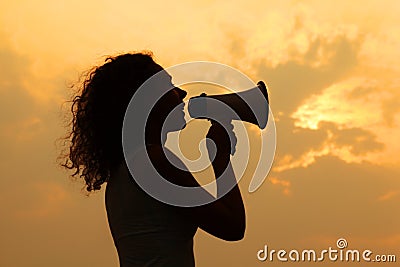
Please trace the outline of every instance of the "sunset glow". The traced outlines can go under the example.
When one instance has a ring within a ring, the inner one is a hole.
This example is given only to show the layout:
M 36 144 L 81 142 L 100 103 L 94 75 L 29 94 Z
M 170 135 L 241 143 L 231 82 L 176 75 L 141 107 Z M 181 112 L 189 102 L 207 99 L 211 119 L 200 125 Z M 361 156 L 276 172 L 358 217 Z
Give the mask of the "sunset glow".
M 246 235 L 242 241 L 232 244 L 225 243 L 198 230 L 195 240 L 196 266 L 260 266 L 255 253 L 265 244 L 286 248 L 319 248 L 335 243 L 338 238 L 345 237 L 353 247 L 374 249 L 383 253 L 399 253 L 400 243 L 400 141 L 400 16 L 400 1 L 320 1 L 316 0 L 254 1 L 142 1 L 85 1 L 18 0 L 0 2 L 0 110 L 0 165 L 2 171 L 0 237 L 0 266 L 18 267 L 27 266 L 100 266 L 118 266 L 118 259 L 108 227 L 104 205 L 104 190 L 86 197 L 82 181 L 74 181 L 55 163 L 60 152 L 55 141 L 65 134 L 67 102 L 73 93 L 71 86 L 79 81 L 82 74 L 93 66 L 102 64 L 106 56 L 135 51 L 152 50 L 156 61 L 165 67 L 194 60 L 214 61 L 235 67 L 255 81 L 263 80 L 268 84 L 271 108 L 276 119 L 277 145 L 275 161 L 265 183 L 253 194 L 247 192 L 258 153 L 255 148 L 240 185 L 248 214 Z M 183 144 L 189 145 L 201 132 L 189 126 L 183 132 Z M 248 125 L 251 147 L 259 146 L 257 127 Z M 197 155 L 199 151 L 195 148 L 185 151 L 190 155 Z M 282 266 L 277 262 L 268 262 L 267 266 Z M 332 266 L 328 261 L 317 266 Z M 361 262 L 353 266 L 364 266 Z

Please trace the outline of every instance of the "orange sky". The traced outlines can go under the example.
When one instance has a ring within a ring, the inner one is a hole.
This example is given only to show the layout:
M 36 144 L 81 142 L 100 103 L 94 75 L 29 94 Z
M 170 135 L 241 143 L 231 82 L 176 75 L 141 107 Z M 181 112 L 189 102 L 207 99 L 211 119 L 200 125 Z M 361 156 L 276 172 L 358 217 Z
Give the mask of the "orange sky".
M 2 172 L 0 235 L 0 266 L 117 266 L 118 262 L 106 221 L 102 191 L 86 198 L 80 190 L 83 185 L 68 180 L 68 174 L 57 168 L 55 140 L 63 134 L 61 104 L 69 97 L 68 85 L 78 80 L 80 73 L 103 61 L 103 55 L 146 49 L 154 51 L 157 62 L 166 67 L 191 60 L 210 60 L 236 67 L 255 80 L 265 80 L 269 85 L 272 110 L 276 119 L 278 141 L 275 162 L 266 182 L 254 194 L 247 191 L 253 164 L 241 184 L 248 216 L 248 228 L 244 240 L 234 244 L 221 241 L 199 231 L 195 239 L 196 266 L 282 266 L 276 262 L 258 263 L 256 252 L 266 244 L 275 249 L 323 249 L 335 245 L 337 238 L 345 237 L 351 248 L 369 249 L 382 254 L 399 254 L 400 242 L 400 177 L 400 141 L 400 67 L 399 2 L 394 1 L 241 1 L 234 3 L 219 1 L 191 1 L 183 4 L 178 1 L 135 2 L 131 1 L 36 1 L 20 0 L 0 2 L 0 164 Z M 250 144 L 257 148 L 257 138 L 254 132 Z M 183 133 L 183 139 L 191 133 L 189 126 Z M 318 266 L 331 266 L 328 261 Z

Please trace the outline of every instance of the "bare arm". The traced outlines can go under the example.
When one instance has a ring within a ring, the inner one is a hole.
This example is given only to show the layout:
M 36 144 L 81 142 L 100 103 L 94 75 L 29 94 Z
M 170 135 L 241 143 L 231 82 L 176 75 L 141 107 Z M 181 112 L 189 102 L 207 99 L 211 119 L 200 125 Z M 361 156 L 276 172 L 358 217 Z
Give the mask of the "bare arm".
M 212 124 L 207 135 L 207 138 L 213 141 L 217 149 L 215 157 L 212 164 L 217 182 L 217 200 L 205 208 L 215 209 L 217 213 L 222 213 L 224 217 L 222 220 L 220 225 L 215 225 L 211 222 L 212 218 L 206 219 L 200 227 L 204 230 L 211 233 L 215 231 L 217 236 L 220 232 L 226 236 L 220 238 L 227 240 L 239 240 L 243 238 L 245 231 L 246 223 L 245 210 L 240 190 L 235 177 L 230 160 L 231 143 L 228 135 L 223 126 L 213 121 Z M 228 131 L 232 131 L 232 128 L 230 124 L 225 126 Z M 209 152 L 211 149 L 211 145 L 208 141 Z M 226 192 L 226 188 L 232 188 L 230 191 Z M 220 230 L 214 229 L 214 227 L 223 228 Z
M 242 239 L 244 236 L 246 224 L 244 204 L 242 198 L 230 161 L 230 142 L 227 134 L 223 127 L 215 123 L 213 123 L 206 137 L 214 141 L 217 149 L 217 152 L 212 164 L 217 182 L 217 200 L 211 203 L 196 207 L 179 208 L 199 227 L 210 234 L 227 241 L 234 241 Z M 200 186 L 191 173 L 177 169 L 170 164 L 164 154 L 160 147 L 155 152 L 153 147 L 149 154 L 156 156 L 155 158 L 159 170 L 166 179 L 178 185 L 190 187 L 195 187 Z M 227 191 L 220 189 L 228 187 L 232 189 L 221 197 L 221 191 Z M 210 149 L 209 142 L 207 147 Z

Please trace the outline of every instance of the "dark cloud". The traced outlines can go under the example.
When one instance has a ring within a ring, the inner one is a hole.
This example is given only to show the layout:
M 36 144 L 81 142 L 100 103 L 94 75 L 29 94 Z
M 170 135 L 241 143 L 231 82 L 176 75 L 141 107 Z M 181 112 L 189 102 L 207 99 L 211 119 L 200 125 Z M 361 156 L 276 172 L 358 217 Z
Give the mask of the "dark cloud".
M 380 210 L 387 204 L 378 202 L 379 197 L 392 190 L 396 189 L 400 189 L 400 185 L 397 177 L 399 177 L 399 171 L 384 167 L 367 163 L 358 164 L 356 163 L 348 164 L 336 157 L 330 156 L 326 156 L 320 158 L 313 164 L 306 168 L 298 168 L 285 171 L 280 175 L 285 179 L 291 182 L 293 195 L 293 199 L 298 203 L 301 211 L 296 219 L 308 221 L 311 224 L 314 219 L 316 223 L 310 229 L 310 233 L 318 229 L 326 231 L 346 231 L 350 234 L 368 235 L 366 229 L 379 225 L 385 224 L 388 228 L 374 229 L 374 234 L 379 234 L 386 235 L 393 234 L 398 230 L 395 222 L 400 223 L 399 218 L 395 214 L 394 210 L 386 209 Z M 324 225 L 330 225 L 329 229 L 324 229 Z M 358 227 L 361 222 L 364 224 L 362 228 Z
M 362 155 L 369 152 L 379 151 L 384 149 L 384 144 L 376 140 L 376 135 L 370 131 L 360 128 L 353 127 L 351 128 L 338 128 L 335 124 L 331 123 L 322 122 L 320 125 L 322 130 L 328 130 L 333 134 L 332 141 L 336 146 L 341 147 L 345 146 L 350 148 L 350 152 L 354 155 Z
M 278 65 L 275 67 L 270 67 L 268 63 L 268 59 L 261 60 L 258 64 L 257 69 L 257 76 L 262 77 L 267 81 L 271 94 L 271 106 L 275 112 L 283 111 L 286 114 L 291 114 L 307 98 L 314 94 L 320 93 L 324 89 L 347 76 L 357 63 L 357 56 L 359 45 L 359 41 L 352 41 L 343 36 L 338 36 L 333 42 L 329 42 L 321 37 L 312 42 L 308 51 L 303 58 L 305 62 L 299 62 L 295 60 L 291 60 L 283 64 Z M 313 66 L 318 61 L 320 50 L 324 56 L 323 60 L 327 62 L 322 65 Z
M 369 152 L 374 152 L 384 150 L 384 144 L 378 141 L 376 135 L 372 132 L 358 127 L 346 128 L 340 127 L 336 124 L 331 122 L 320 122 L 317 129 L 312 129 L 297 127 L 294 124 L 294 119 L 283 116 L 276 122 L 277 132 L 277 143 L 276 160 L 279 161 L 283 156 L 290 155 L 294 160 L 298 159 L 303 155 L 311 150 L 318 151 L 322 150 L 326 144 L 335 145 L 336 148 L 340 148 L 345 147 L 350 149 L 350 153 L 354 156 L 364 155 Z
M 341 237 L 346 238 L 352 248 L 365 249 L 366 245 L 358 240 L 369 240 L 369 249 L 395 253 L 399 243 L 385 244 L 376 241 L 397 235 L 400 219 L 397 212 L 400 207 L 400 194 L 383 202 L 378 199 L 391 190 L 400 190 L 400 184 L 397 178 L 400 174 L 398 170 L 367 163 L 359 164 L 353 163 L 349 164 L 334 156 L 325 156 L 317 159 L 315 163 L 306 168 L 295 168 L 282 172 L 280 179 L 290 182 L 291 195 L 284 195 L 278 186 L 267 181 L 259 190 L 252 194 L 244 193 L 246 204 L 248 226 L 245 239 L 234 246 L 222 246 L 219 240 L 210 240 L 209 235 L 200 234 L 196 241 L 198 246 L 196 250 L 204 266 L 222 266 L 224 262 L 230 266 L 240 266 L 246 264 L 250 266 L 257 266 L 256 253 L 266 243 L 270 249 L 314 249 L 327 248 L 325 244 L 335 247 L 336 240 Z M 321 262 L 317 266 L 331 266 L 329 262 Z M 272 266 L 281 266 L 274 263 L 267 262 Z M 246 188 L 247 184 L 242 183 L 242 188 Z M 208 247 L 204 248 L 205 243 Z
M 327 130 L 317 130 L 301 128 L 294 125 L 294 119 L 289 118 L 285 116 L 282 116 L 279 121 L 276 122 L 277 134 L 277 155 L 278 157 L 290 154 L 293 158 L 297 158 L 311 149 L 317 150 L 322 147 L 324 143 L 328 137 Z
M 337 238 L 346 237 L 353 247 L 353 240 L 360 239 L 375 240 L 396 235 L 400 221 L 396 211 L 400 208 L 398 194 L 384 201 L 380 200 L 385 195 L 394 190 L 400 190 L 398 178 L 400 174 L 398 170 L 367 163 L 347 163 L 336 156 L 329 155 L 316 158 L 315 162 L 305 168 L 301 167 L 290 169 L 280 172 L 272 172 L 268 175 L 290 184 L 290 195 L 283 194 L 281 186 L 272 184 L 268 179 L 255 193 L 249 194 L 244 193 L 248 217 L 248 226 L 245 240 L 228 248 L 221 246 L 220 242 L 202 234 L 198 235 L 196 252 L 204 266 L 240 266 L 244 265 L 257 266 L 256 253 L 265 243 L 276 249 L 285 248 L 290 249 L 295 247 L 303 249 L 320 247 L 324 241 L 322 237 L 333 237 L 330 241 L 333 248 Z M 276 162 L 285 155 L 289 155 L 296 160 L 312 149 L 319 150 L 328 142 L 336 147 L 349 147 L 351 153 L 355 157 L 385 149 L 384 145 L 378 141 L 374 132 L 355 127 L 344 128 L 335 123 L 321 122 L 316 130 L 296 127 L 290 115 L 311 95 L 320 93 L 332 84 L 342 81 L 350 76 L 357 65 L 358 52 L 362 39 L 351 40 L 344 36 L 339 36 L 330 41 L 320 36 L 312 42 L 306 55 L 294 55 L 288 62 L 272 67 L 268 63 L 268 59 L 259 60 L 255 77 L 261 77 L 268 83 L 271 95 L 271 106 L 274 114 L 283 113 L 276 122 L 277 132 L 277 153 Z M 229 49 L 242 55 L 247 42 L 244 37 L 229 41 Z M 356 90 L 343 101 L 347 101 L 351 98 L 359 98 L 374 92 L 375 87 L 365 86 Z M 249 182 L 246 177 L 240 182 L 245 193 Z M 297 19 L 294 28 L 299 31 L 302 27 L 301 20 Z M 387 248 L 376 245 L 373 249 L 381 249 L 390 252 Z M 315 243 L 309 242 L 304 247 L 304 240 L 313 239 Z M 323 64 L 317 65 L 322 52 Z M 320 264 L 320 266 L 331 266 L 329 262 Z M 396 243 L 390 248 L 395 249 Z

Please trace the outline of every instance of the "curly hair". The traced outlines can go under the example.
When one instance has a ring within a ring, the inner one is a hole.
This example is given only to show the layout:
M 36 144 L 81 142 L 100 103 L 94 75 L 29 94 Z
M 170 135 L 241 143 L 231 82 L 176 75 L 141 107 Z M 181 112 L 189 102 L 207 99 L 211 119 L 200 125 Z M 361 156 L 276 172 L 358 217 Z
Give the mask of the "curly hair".
M 140 53 L 129 53 L 107 58 L 102 66 L 94 67 L 87 75 L 83 83 L 78 86 L 79 92 L 73 97 L 71 106 L 72 118 L 70 124 L 72 128 L 67 137 L 67 153 L 63 156 L 61 166 L 73 171 L 72 177 L 79 177 L 84 179 L 87 191 L 100 190 L 102 184 L 108 181 L 111 169 L 123 160 L 122 139 L 122 125 L 125 112 L 131 98 L 138 88 L 150 77 L 163 68 L 154 61 L 152 52 L 142 52 Z

